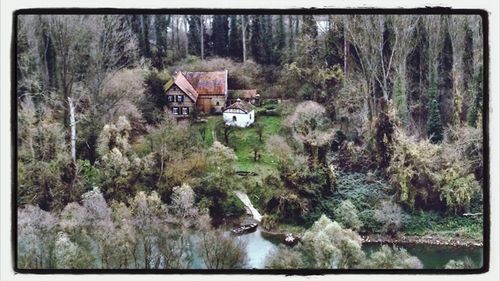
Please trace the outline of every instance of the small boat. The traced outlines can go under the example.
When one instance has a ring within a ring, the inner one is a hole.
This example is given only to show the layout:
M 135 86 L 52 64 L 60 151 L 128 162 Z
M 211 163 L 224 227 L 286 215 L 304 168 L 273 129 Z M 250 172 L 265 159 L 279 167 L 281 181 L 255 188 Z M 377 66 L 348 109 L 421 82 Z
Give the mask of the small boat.
M 300 238 L 295 236 L 291 233 L 287 233 L 285 238 L 284 241 L 285 244 L 291 246 L 295 246 L 293 245 L 297 244 L 300 239 Z
M 253 224 L 250 224 L 239 226 L 231 230 L 232 233 L 235 234 L 243 234 L 252 232 L 256 230 L 257 228 L 257 224 L 255 223 L 251 223 Z

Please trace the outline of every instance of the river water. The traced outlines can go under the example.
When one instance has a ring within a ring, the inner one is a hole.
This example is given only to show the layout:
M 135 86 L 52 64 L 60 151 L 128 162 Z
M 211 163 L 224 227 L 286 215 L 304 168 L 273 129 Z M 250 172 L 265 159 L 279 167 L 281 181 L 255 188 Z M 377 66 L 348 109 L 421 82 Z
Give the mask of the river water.
M 468 256 L 478 268 L 482 266 L 483 260 L 483 247 L 461 247 L 434 245 L 418 245 L 414 244 L 410 245 L 398 246 L 406 249 L 410 254 L 419 258 L 425 269 L 442 269 L 450 259 L 458 260 L 462 260 Z M 264 269 L 265 258 L 269 253 L 278 247 L 280 241 L 268 235 L 262 233 L 259 227 L 255 232 L 239 236 L 236 238 L 244 240 L 247 244 L 246 248 L 248 257 L 248 268 Z M 381 244 L 364 244 L 363 249 L 368 255 L 380 248 Z M 197 269 L 203 269 L 204 267 L 202 259 L 194 253 L 192 268 Z M 196 243 L 196 237 L 194 234 L 191 239 L 193 243 Z

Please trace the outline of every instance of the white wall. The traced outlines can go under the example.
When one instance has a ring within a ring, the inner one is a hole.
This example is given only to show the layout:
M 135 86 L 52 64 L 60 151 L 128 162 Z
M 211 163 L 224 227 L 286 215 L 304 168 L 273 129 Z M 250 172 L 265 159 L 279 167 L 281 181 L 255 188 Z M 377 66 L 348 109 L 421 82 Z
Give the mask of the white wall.
M 253 109 L 252 111 L 247 114 L 246 115 L 243 111 L 239 111 L 239 113 L 231 112 L 227 112 L 227 111 L 223 113 L 223 119 L 226 124 L 237 125 L 235 126 L 242 127 L 246 127 L 250 125 L 254 122 L 255 118 L 255 113 Z M 233 121 L 233 117 L 236 117 L 236 122 Z

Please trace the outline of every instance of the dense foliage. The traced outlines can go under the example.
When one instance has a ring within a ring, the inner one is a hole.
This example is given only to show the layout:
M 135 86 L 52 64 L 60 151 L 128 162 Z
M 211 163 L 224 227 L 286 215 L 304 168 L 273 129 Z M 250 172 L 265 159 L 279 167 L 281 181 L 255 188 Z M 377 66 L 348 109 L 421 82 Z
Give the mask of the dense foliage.
M 245 206 L 233 193 L 237 191 L 245 192 L 263 216 L 260 226 L 269 231 L 292 230 L 301 234 L 302 242 L 294 248 L 279 247 L 266 261 L 267 268 L 421 268 L 423 264 L 403 250 L 384 246 L 371 255 L 361 251 L 361 234 L 395 238 L 407 235 L 435 235 L 482 241 L 484 164 L 483 153 L 483 39 L 481 17 L 470 15 L 118 15 L 20 15 L 17 30 L 17 161 L 18 255 L 20 268 L 191 268 L 194 252 L 210 270 L 248 267 L 245 243 L 226 234 L 222 227 L 245 217 Z M 255 104 L 256 122 L 246 129 L 226 125 L 220 116 L 194 111 L 189 118 L 177 119 L 166 110 L 165 88 L 171 85 L 176 71 L 217 71 L 228 70 L 228 89 L 256 89 L 259 97 Z M 446 268 L 469 267 L 469 261 L 451 261 Z M 198 241 L 191 234 L 199 232 Z

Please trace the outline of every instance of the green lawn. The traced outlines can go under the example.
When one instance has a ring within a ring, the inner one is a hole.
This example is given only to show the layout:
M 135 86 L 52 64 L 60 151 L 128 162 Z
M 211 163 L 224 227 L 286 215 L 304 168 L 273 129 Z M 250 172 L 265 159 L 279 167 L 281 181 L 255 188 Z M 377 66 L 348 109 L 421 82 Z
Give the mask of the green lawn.
M 267 152 L 265 148 L 265 143 L 270 136 L 278 134 L 281 124 L 281 118 L 277 116 L 259 116 L 256 120 L 264 126 L 262 140 L 260 142 L 255 126 L 244 128 L 238 128 L 231 135 L 229 141 L 229 146 L 234 149 L 237 159 L 238 170 L 260 173 L 264 172 L 269 169 L 274 170 L 276 169 L 276 164 L 273 157 L 269 154 Z M 258 153 L 260 154 L 260 158 L 258 161 L 254 161 L 254 148 L 258 146 Z
M 236 166 L 236 170 L 243 171 L 254 172 L 258 174 L 258 178 L 263 178 L 276 170 L 276 164 L 272 156 L 268 154 L 265 148 L 265 143 L 270 136 L 278 134 L 282 121 L 280 116 L 257 116 L 257 122 L 263 125 L 263 132 L 262 141 L 259 141 L 257 130 L 255 126 L 244 128 L 235 128 L 229 138 L 229 146 L 234 150 L 237 157 Z M 207 122 L 194 124 L 200 130 L 205 130 L 205 143 L 209 146 L 214 142 L 213 136 L 224 144 L 224 138 L 221 131 L 217 129 L 217 124 L 221 124 L 222 116 L 211 116 L 207 118 Z M 254 147 L 259 147 L 260 158 L 258 161 L 254 161 Z

